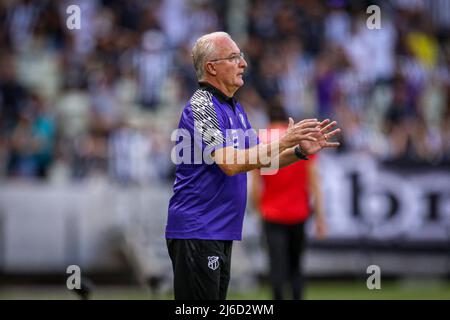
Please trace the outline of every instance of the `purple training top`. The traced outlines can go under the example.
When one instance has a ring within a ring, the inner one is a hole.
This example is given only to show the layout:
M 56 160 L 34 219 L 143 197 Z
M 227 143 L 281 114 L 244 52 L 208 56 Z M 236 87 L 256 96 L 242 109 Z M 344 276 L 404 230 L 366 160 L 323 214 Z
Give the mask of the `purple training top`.
M 208 156 L 212 151 L 229 146 L 240 149 L 249 148 L 259 143 L 256 132 L 252 129 L 245 112 L 241 105 L 233 98 L 228 98 L 217 89 L 208 84 L 201 84 L 200 88 L 196 91 L 184 109 L 179 124 L 179 128 L 183 133 L 178 136 L 176 144 L 177 155 L 185 160 L 176 165 L 176 176 L 174 184 L 174 193 L 169 203 L 168 218 L 166 229 L 166 238 L 190 239 L 229 240 L 242 240 L 242 229 L 247 196 L 247 177 L 245 172 L 228 177 Z

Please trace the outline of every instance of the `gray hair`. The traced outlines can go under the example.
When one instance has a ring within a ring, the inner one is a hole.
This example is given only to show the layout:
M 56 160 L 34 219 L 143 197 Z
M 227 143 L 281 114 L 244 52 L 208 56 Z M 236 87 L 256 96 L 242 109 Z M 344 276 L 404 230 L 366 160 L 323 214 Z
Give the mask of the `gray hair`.
M 227 37 L 231 40 L 231 36 L 225 32 L 214 32 L 202 36 L 198 38 L 192 50 L 192 56 L 195 70 L 198 81 L 203 80 L 205 73 L 204 65 L 208 58 L 210 58 L 212 54 L 216 49 L 214 39 L 221 37 Z

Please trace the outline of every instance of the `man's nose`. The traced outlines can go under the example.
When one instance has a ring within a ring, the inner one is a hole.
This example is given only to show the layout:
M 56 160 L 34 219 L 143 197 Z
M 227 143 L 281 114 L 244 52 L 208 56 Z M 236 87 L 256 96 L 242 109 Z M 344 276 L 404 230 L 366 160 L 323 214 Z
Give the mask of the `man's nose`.
M 241 57 L 239 64 L 239 67 L 246 68 L 247 68 L 248 65 L 244 57 Z

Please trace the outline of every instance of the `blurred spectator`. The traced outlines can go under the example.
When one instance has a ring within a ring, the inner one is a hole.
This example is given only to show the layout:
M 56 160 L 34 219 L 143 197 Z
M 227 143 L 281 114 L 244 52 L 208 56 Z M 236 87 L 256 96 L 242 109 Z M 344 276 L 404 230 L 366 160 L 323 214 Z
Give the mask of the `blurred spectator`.
M 418 116 L 407 83 L 403 77 L 399 76 L 394 80 L 393 89 L 394 94 L 392 103 L 387 112 L 386 117 L 386 127 L 391 149 L 390 153 L 393 159 L 398 159 L 405 156 L 409 156 L 415 158 L 418 156 L 425 156 L 426 152 L 424 142 L 424 133 L 422 120 Z
M 166 40 L 164 34 L 160 31 L 153 29 L 145 32 L 142 37 L 141 47 L 137 54 L 135 61 L 135 65 L 138 71 L 139 77 L 139 90 L 140 100 L 144 107 L 150 109 L 155 109 L 161 101 L 161 93 L 168 76 L 169 68 L 171 62 L 170 53 L 167 49 Z
M 348 44 L 347 42 L 350 37 L 350 31 L 352 22 L 349 13 L 345 10 L 346 4 L 346 0 L 328 0 L 327 4 L 329 8 L 329 11 L 324 20 L 325 30 L 324 29 L 325 37 L 326 41 L 332 45 L 340 45 L 344 46 Z
M 288 115 L 296 119 L 314 116 L 316 112 L 313 94 L 312 80 L 314 73 L 314 64 L 312 58 L 307 55 L 303 50 L 302 45 L 297 38 L 288 38 L 288 40 L 281 44 L 281 50 L 280 57 L 283 64 L 283 71 L 280 80 L 280 90 L 284 108 Z
M 15 50 L 20 51 L 32 40 L 33 30 L 38 20 L 41 8 L 39 3 L 29 0 L 22 0 L 12 3 L 7 15 L 6 25 L 8 26 L 9 36 L 11 40 L 12 46 Z
M 47 176 L 49 167 L 53 159 L 53 153 L 55 134 L 55 125 L 51 116 L 46 113 L 46 107 L 41 97 L 32 93 L 28 106 L 20 114 L 18 123 L 12 132 L 10 142 L 10 157 L 8 163 L 8 175 L 15 177 L 29 177 L 46 178 Z
M 151 169 L 153 169 L 151 161 L 152 143 L 151 139 L 138 130 L 143 125 L 138 123 L 139 119 L 135 119 L 127 123 L 122 124 L 109 139 L 109 151 L 110 165 L 109 169 L 112 176 L 118 181 L 122 183 L 144 183 L 150 181 L 152 174 Z
M 419 60 L 421 64 L 427 68 L 431 69 L 435 67 L 437 63 L 438 59 L 438 47 L 437 40 L 434 35 L 430 29 L 431 27 L 425 16 L 421 16 L 421 18 L 414 27 L 407 35 L 406 41 L 409 49 L 414 56 Z
M 338 91 L 337 80 L 337 72 L 336 65 L 337 56 L 335 52 L 328 50 L 330 51 L 325 51 L 317 58 L 315 72 L 315 83 L 317 95 L 316 99 L 318 107 L 318 117 L 323 118 L 331 118 L 335 111 Z
M 14 57 L 6 53 L 0 54 L 0 124 L 0 134 L 7 136 L 16 125 L 19 120 L 19 117 L 22 111 L 25 107 L 27 91 L 25 87 L 18 81 L 16 76 L 15 61 Z

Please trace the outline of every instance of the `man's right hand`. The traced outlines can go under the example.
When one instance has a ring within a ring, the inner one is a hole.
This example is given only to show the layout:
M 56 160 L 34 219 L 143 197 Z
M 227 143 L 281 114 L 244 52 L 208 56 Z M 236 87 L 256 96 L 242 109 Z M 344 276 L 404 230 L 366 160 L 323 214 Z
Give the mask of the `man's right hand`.
M 280 140 L 280 147 L 284 149 L 290 148 L 298 145 L 301 140 L 306 140 L 315 142 L 314 134 L 318 133 L 320 130 L 319 126 L 320 122 L 316 119 L 306 119 L 294 124 L 294 120 L 291 118 L 289 118 L 289 124 L 286 132 Z

